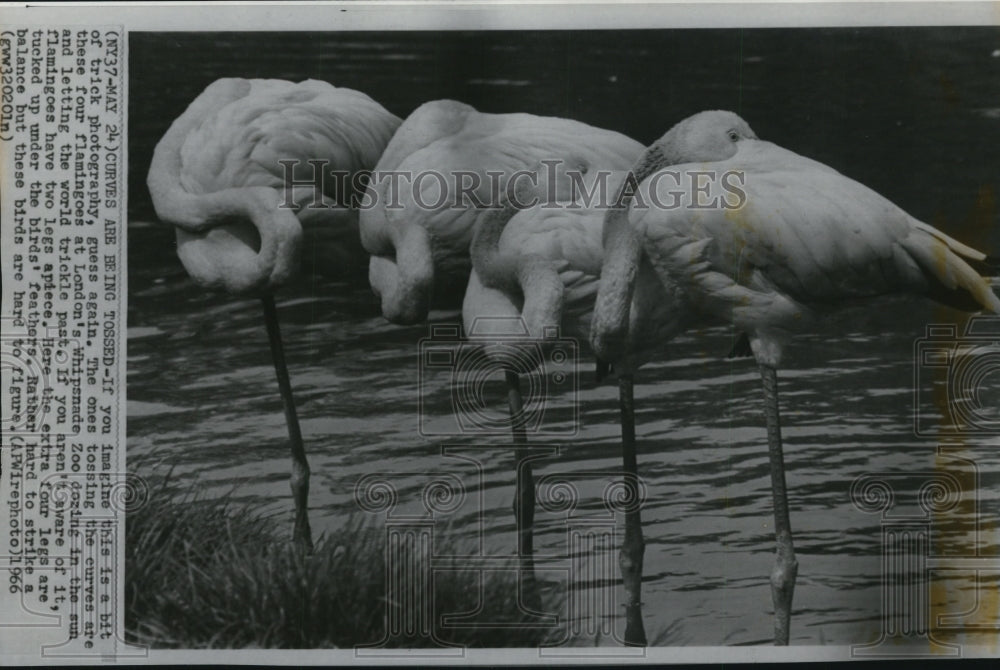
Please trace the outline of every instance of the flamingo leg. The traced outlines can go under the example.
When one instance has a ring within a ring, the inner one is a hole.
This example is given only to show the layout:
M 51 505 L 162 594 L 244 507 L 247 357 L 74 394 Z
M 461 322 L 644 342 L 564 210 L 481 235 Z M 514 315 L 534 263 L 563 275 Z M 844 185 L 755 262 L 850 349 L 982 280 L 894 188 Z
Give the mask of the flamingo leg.
M 274 298 L 270 293 L 261 297 L 273 361 L 283 405 L 290 441 L 292 464 L 290 482 L 294 500 L 296 514 L 293 532 L 293 542 L 311 552 L 313 547 L 307 509 L 308 501 L 310 471 L 306 456 L 287 368 Z
M 625 536 L 619 556 L 619 563 L 626 595 L 626 620 L 625 643 L 644 647 L 647 643 L 641 612 L 641 583 L 643 568 L 644 542 L 641 524 L 634 409 L 633 378 L 631 374 L 619 374 L 619 387 L 622 437 L 623 473 L 626 485 L 632 494 L 625 511 Z
M 789 517 L 778 403 L 776 368 L 761 364 L 760 369 L 764 388 L 769 457 L 771 474 L 776 544 L 776 560 L 770 579 L 775 615 L 775 645 L 788 645 L 792 599 L 798 566 L 794 551 Z
M 508 390 L 508 402 L 515 448 L 516 472 L 515 496 L 513 506 L 517 529 L 518 556 L 520 565 L 521 589 L 519 604 L 525 604 L 529 609 L 540 610 L 534 578 L 533 546 L 534 492 L 533 473 L 524 425 L 524 415 L 519 373 L 507 369 L 505 374 Z

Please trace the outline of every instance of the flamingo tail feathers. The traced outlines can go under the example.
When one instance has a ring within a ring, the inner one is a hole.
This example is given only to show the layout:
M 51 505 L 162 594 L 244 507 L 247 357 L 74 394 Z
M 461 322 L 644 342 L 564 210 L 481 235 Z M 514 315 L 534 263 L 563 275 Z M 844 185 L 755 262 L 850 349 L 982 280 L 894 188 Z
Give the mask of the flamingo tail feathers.
M 988 280 L 983 275 L 991 275 L 990 267 L 996 268 L 995 260 L 955 240 L 927 225 L 918 222 L 918 234 L 909 236 L 900 243 L 917 264 L 927 280 L 929 297 L 938 302 L 963 311 L 978 311 L 983 309 L 1000 314 L 1000 299 L 993 291 Z
M 913 219 L 912 221 L 915 227 L 920 230 L 927 233 L 936 239 L 944 243 L 949 249 L 963 258 L 975 261 L 982 261 L 988 259 L 985 254 L 947 235 L 941 231 L 919 220 Z

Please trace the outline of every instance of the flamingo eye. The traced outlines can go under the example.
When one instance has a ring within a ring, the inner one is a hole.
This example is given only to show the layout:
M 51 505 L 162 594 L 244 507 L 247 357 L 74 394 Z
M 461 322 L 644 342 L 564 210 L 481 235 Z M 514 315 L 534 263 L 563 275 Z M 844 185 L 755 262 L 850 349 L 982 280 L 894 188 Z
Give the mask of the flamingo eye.
M 731 141 L 735 142 L 739 140 L 740 138 L 739 134 L 734 130 L 729 130 L 728 132 L 728 136 Z

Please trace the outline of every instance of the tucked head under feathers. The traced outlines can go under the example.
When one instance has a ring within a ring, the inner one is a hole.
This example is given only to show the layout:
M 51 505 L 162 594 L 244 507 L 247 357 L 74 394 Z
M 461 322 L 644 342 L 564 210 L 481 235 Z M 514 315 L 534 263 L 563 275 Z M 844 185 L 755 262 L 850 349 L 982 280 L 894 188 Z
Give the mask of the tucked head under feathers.
M 757 136 L 745 121 L 733 112 L 713 110 L 700 112 L 677 123 L 665 134 L 649 146 L 632 168 L 632 174 L 636 185 L 655 172 L 672 165 L 723 161 L 736 155 L 738 142 L 745 139 L 756 140 Z
M 709 162 L 725 160 L 735 155 L 738 141 L 746 139 L 759 139 L 746 122 L 733 112 L 714 110 L 697 113 L 677 123 L 653 145 L 657 148 L 662 155 L 666 165 L 686 163 Z

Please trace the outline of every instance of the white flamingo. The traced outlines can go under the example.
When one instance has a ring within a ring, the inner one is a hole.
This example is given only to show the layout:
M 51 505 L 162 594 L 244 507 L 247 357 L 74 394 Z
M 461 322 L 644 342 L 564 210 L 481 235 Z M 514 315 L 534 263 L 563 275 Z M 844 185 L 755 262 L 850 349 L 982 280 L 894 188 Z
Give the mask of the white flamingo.
M 776 370 L 786 343 L 794 333 L 811 327 L 817 318 L 866 299 L 902 293 L 920 294 L 960 310 L 1000 312 L 1000 301 L 973 265 L 984 271 L 985 255 L 920 222 L 872 190 L 822 164 L 757 138 L 746 122 L 731 112 L 711 111 L 686 118 L 649 147 L 634 169 L 638 190 L 623 199 L 628 206 L 608 212 L 606 251 L 591 340 L 598 355 L 614 359 L 629 348 L 629 312 L 639 258 L 645 253 L 669 292 L 683 294 L 702 320 L 730 324 L 745 334 L 761 373 L 764 391 L 777 549 L 775 567 L 770 579 L 775 612 L 775 644 L 788 644 L 791 604 L 797 569 L 789 519 L 778 408 Z M 726 173 L 742 175 L 743 199 L 724 186 Z M 670 192 L 687 194 L 678 207 L 655 206 L 673 201 Z M 696 173 L 709 171 L 716 176 L 707 180 Z
M 535 346 L 545 346 L 548 332 L 588 345 L 592 317 L 602 273 L 604 217 L 608 200 L 616 195 L 627 173 L 615 172 L 607 182 L 610 198 L 586 207 L 565 200 L 520 210 L 510 204 L 485 216 L 476 231 L 471 249 L 472 269 L 463 305 L 463 320 L 471 341 L 490 344 L 498 335 Z M 686 328 L 691 310 L 678 292 L 667 292 L 648 262 L 639 267 L 632 299 L 630 339 L 636 344 L 628 349 L 628 357 L 612 361 L 621 378 L 657 354 L 663 343 Z M 625 506 L 626 541 L 619 558 L 628 597 L 625 640 L 640 644 L 645 642 L 638 596 L 642 551 L 638 551 L 638 564 L 632 563 L 637 553 L 631 545 L 641 538 L 638 483 L 634 477 L 636 453 L 623 452 L 629 500 Z M 523 418 L 517 371 L 507 369 L 511 417 L 517 442 L 526 439 L 516 419 Z M 522 507 L 530 511 L 534 503 L 530 467 L 519 473 L 518 489 Z M 517 332 L 491 332 L 482 325 L 499 327 L 523 322 L 528 334 L 522 339 Z M 520 542 L 530 556 L 530 513 Z M 515 198 L 521 203 L 528 202 L 532 193 L 520 191 Z M 623 407 L 623 422 L 632 417 Z
M 373 168 L 400 121 L 365 94 L 313 80 L 296 83 L 280 80 L 226 78 L 209 85 L 172 124 L 155 148 L 147 181 L 158 218 L 176 227 L 177 253 L 189 274 L 199 285 L 239 295 L 258 295 L 261 299 L 290 439 L 292 460 L 291 486 L 296 510 L 293 537 L 296 543 L 311 549 L 312 543 L 307 511 L 309 472 L 286 366 L 272 291 L 290 278 L 299 268 L 303 236 L 334 242 L 333 248 L 357 238 L 357 213 L 347 206 L 351 192 L 338 193 L 341 183 L 315 171 L 335 169 L 351 173 Z M 284 160 L 299 162 L 291 178 L 286 179 Z M 327 161 L 327 165 L 309 165 L 308 160 Z
M 433 299 L 446 300 L 466 286 L 471 268 L 469 249 L 476 227 L 509 188 L 508 182 L 543 165 L 544 184 L 533 190 L 526 189 L 527 180 L 518 180 L 522 194 L 535 195 L 544 201 L 573 194 L 576 187 L 592 191 L 603 170 L 624 170 L 641 154 L 643 146 L 619 133 L 603 130 L 572 120 L 523 114 L 488 114 L 451 99 L 424 103 L 404 121 L 381 157 L 369 193 L 376 207 L 362 210 L 360 222 L 362 243 L 372 255 L 369 268 L 370 285 L 381 300 L 383 316 L 394 323 L 409 324 L 425 319 Z M 531 579 L 533 488 L 530 459 L 523 447 L 527 438 L 515 423 L 513 432 L 518 469 L 514 509 L 525 579 Z M 521 395 L 518 374 L 506 374 L 512 416 L 521 416 Z M 390 173 L 406 176 L 400 181 L 383 178 Z M 566 173 L 576 173 L 576 181 Z M 441 180 L 425 175 L 441 175 Z
M 507 180 L 524 170 L 533 170 L 541 161 L 559 161 L 559 177 L 550 183 L 557 194 L 567 194 L 573 186 L 564 173 L 570 169 L 586 175 L 584 186 L 589 188 L 596 170 L 624 170 L 632 164 L 644 147 L 623 135 L 572 120 L 519 113 L 503 114 L 481 113 L 466 104 L 447 99 L 424 103 L 403 122 L 378 163 L 375 182 L 369 186 L 375 206 L 363 210 L 360 218 L 361 240 L 370 254 L 369 279 L 374 292 L 380 296 L 383 315 L 393 323 L 410 324 L 425 319 L 433 297 L 456 295 L 465 287 L 470 269 L 469 248 L 477 222 L 488 210 L 476 204 L 492 204 L 507 189 Z M 390 173 L 405 174 L 406 178 L 383 178 Z M 474 183 L 479 185 L 463 194 L 462 189 Z
M 479 221 L 498 210 L 491 208 L 508 189 L 508 180 L 515 179 L 525 197 L 533 195 L 545 200 L 572 194 L 577 187 L 592 192 L 602 170 L 625 170 L 642 153 L 642 145 L 617 132 L 599 129 L 573 120 L 519 113 L 505 114 L 481 113 L 465 103 L 442 99 L 423 104 L 402 123 L 380 160 L 368 192 L 375 206 L 363 209 L 360 219 L 361 240 L 370 254 L 369 277 L 373 290 L 381 299 L 383 316 L 394 323 L 409 324 L 424 320 L 434 297 L 448 299 L 467 285 L 471 267 L 469 248 Z M 516 460 L 520 464 L 514 505 L 521 557 L 531 557 L 533 491 L 530 462 L 522 447 L 527 438 L 515 428 Z M 521 415 L 521 395 L 517 375 L 507 375 L 512 414 Z M 532 190 L 517 176 L 534 172 L 543 165 L 545 183 Z M 394 182 L 387 174 L 405 175 Z M 577 182 L 566 173 L 575 172 Z

